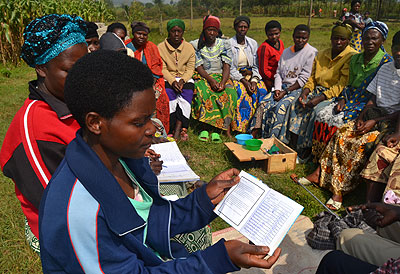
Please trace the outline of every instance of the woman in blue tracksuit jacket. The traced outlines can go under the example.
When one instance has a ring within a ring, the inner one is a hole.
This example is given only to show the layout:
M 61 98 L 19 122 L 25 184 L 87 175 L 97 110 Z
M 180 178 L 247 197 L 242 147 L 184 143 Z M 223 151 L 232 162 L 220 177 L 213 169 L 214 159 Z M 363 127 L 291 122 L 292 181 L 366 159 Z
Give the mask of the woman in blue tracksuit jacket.
M 268 252 L 268 247 L 253 246 L 237 241 L 221 241 L 203 251 L 188 254 L 182 245 L 171 243 L 170 238 L 177 234 L 193 231 L 205 226 L 217 216 L 212 211 L 228 189 L 238 181 L 238 170 L 232 169 L 217 176 L 208 184 L 196 190 L 185 198 L 171 203 L 160 196 L 158 181 L 143 154 L 150 146 L 155 130 L 150 118 L 154 112 L 155 104 L 152 73 L 142 63 L 119 52 L 101 51 L 89 54 L 78 61 L 68 73 L 64 97 L 68 107 L 82 128 L 67 148 L 65 156 L 46 189 L 40 205 L 39 218 L 39 235 L 43 273 L 225 273 L 252 266 L 268 268 L 278 259 L 280 250 L 266 260 L 262 259 Z

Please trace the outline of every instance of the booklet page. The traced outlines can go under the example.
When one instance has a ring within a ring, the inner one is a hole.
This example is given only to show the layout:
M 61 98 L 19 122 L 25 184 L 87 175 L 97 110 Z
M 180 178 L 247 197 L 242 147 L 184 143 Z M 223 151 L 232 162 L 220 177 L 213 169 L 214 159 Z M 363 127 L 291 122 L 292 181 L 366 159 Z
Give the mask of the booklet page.
M 189 166 L 186 160 L 177 146 L 176 142 L 165 142 L 167 143 L 154 144 L 149 148 L 153 149 L 157 153 L 161 155 L 160 160 L 163 161 L 161 173 L 157 177 L 160 183 L 184 182 L 185 181 L 195 181 L 200 179 L 198 175 L 194 173 L 192 169 Z
M 303 207 L 289 198 L 263 184 L 260 180 L 245 172 L 241 171 L 240 175 L 241 179 L 237 186 L 231 189 L 224 198 L 217 206 L 215 210 L 216 214 L 226 221 L 250 240 L 257 245 L 267 245 L 270 249 L 269 255 L 272 255 L 299 215 L 302 211 Z

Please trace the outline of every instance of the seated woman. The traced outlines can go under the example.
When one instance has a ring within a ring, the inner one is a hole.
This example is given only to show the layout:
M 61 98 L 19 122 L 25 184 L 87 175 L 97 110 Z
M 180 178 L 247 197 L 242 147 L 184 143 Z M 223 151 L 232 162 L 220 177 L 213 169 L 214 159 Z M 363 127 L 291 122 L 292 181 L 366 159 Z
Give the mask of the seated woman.
M 163 67 L 162 72 L 165 79 L 165 86 L 166 92 L 169 98 L 170 118 L 170 126 L 169 133 L 177 140 L 181 139 L 185 142 L 188 138 L 187 129 L 188 129 L 191 110 L 191 105 L 193 96 L 194 84 L 192 77 L 194 72 L 195 62 L 195 52 L 192 46 L 184 40 L 183 36 L 185 29 L 185 23 L 179 19 L 172 19 L 167 24 L 168 38 L 158 45 L 159 52 L 163 62 Z
M 269 92 L 274 85 L 274 78 L 278 65 L 279 60 L 283 52 L 284 48 L 284 44 L 280 39 L 281 29 L 281 25 L 278 21 L 272 20 L 267 22 L 265 26 L 265 31 L 267 38 L 260 46 L 257 51 L 259 66 L 259 72 Z
M 246 16 L 239 16 L 234 21 L 234 28 L 236 32 L 236 35 L 230 39 L 232 50 L 232 64 L 230 70 L 230 75 L 236 89 L 238 98 L 237 104 L 236 115 L 234 126 L 234 130 L 241 132 L 247 132 L 249 122 L 254 114 L 258 104 L 268 93 L 264 83 L 261 79 L 258 68 L 257 51 L 258 46 L 256 41 L 246 36 L 248 30 L 250 26 L 250 18 Z
M 315 160 L 318 160 L 325 147 L 337 129 L 349 121 L 356 119 L 372 95 L 366 89 L 369 84 L 375 76 L 377 71 L 383 64 L 392 60 L 389 54 L 382 51 L 381 47 L 387 36 L 387 28 L 385 24 L 377 21 L 371 24 L 364 29 L 363 38 L 363 53 L 353 55 L 350 61 L 350 69 L 348 86 L 345 88 L 337 99 L 329 105 L 321 109 L 317 114 L 314 128 L 312 146 L 312 153 Z
M 379 202 L 383 200 L 384 203 L 400 204 L 400 135 L 400 114 L 397 118 L 396 131 L 392 134 L 385 136 L 382 143 L 378 144 L 371 156 L 366 166 L 361 173 L 361 175 L 367 183 L 367 187 L 366 200 L 368 203 L 373 202 Z
M 77 60 L 89 52 L 85 41 L 86 25 L 82 18 L 65 14 L 61 15 L 52 14 L 35 19 L 27 25 L 24 31 L 24 42 L 21 52 L 22 59 L 31 67 L 35 69 L 37 76 L 37 80 L 30 81 L 28 86 L 29 96 L 16 114 L 8 129 L 3 142 L 0 154 L 0 165 L 4 175 L 12 179 L 15 184 L 15 192 L 25 216 L 25 235 L 29 244 L 35 252 L 40 252 L 39 241 L 38 211 L 42 194 L 48 183 L 64 156 L 67 144 L 74 138 L 79 126 L 64 102 L 64 83 L 68 72 Z
M 150 41 L 148 41 L 148 36 L 150 29 L 144 22 L 132 22 L 131 26 L 133 38 L 125 41 L 126 46 L 130 49 L 134 51 L 134 57 L 148 66 L 152 72 L 155 82 L 155 93 L 157 102 L 156 105 L 156 116 L 163 124 L 167 132 L 169 132 L 169 119 L 170 113 L 168 96 L 165 90 L 165 83 L 162 71 L 163 63 L 158 49 L 156 45 Z
M 86 23 L 87 31 L 85 38 L 88 46 L 88 51 L 89 53 L 100 49 L 99 36 L 98 31 L 97 33 L 98 25 L 93 22 L 84 22 Z
M 194 75 L 195 83 L 195 93 L 192 108 L 192 116 L 199 121 L 227 131 L 229 137 L 231 134 L 231 126 L 235 117 L 235 113 L 237 104 L 237 94 L 232 82 L 229 77 L 230 75 L 230 67 L 232 63 L 232 55 L 231 46 L 229 40 L 224 40 L 217 37 L 220 26 L 220 22 L 219 18 L 210 15 L 205 17 L 203 21 L 203 30 L 199 39 L 190 42 L 194 48 L 196 53 L 196 62 L 195 66 L 198 73 Z
M 345 13 L 341 19 L 344 23 L 351 25 L 353 29 L 353 31 L 352 35 L 350 39 L 350 46 L 358 52 L 360 53 L 362 50 L 362 33 L 365 26 L 365 25 L 362 14 L 360 12 L 361 4 L 361 0 L 352 0 L 351 3 L 351 7 L 350 11 Z
M 330 103 L 330 99 L 337 97 L 343 89 L 348 84 L 349 68 L 349 63 L 351 56 L 357 52 L 348 45 L 352 30 L 349 25 L 338 24 L 332 28 L 331 37 L 331 48 L 326 49 L 318 53 L 314 61 L 311 75 L 304 86 L 299 98 L 293 101 L 290 112 L 288 130 L 289 130 L 290 146 L 298 152 L 299 158 L 306 158 L 311 154 L 312 140 L 312 136 L 316 114 L 321 108 Z
M 379 141 L 385 134 L 391 131 L 394 127 L 393 123 L 396 119 L 400 109 L 400 88 L 398 84 L 400 77 L 398 73 L 398 68 L 400 68 L 400 40 L 398 34 L 392 42 L 392 53 L 394 57 L 394 62 L 389 62 L 381 66 L 375 77 L 367 87 L 367 91 L 372 94 L 371 98 L 368 102 L 356 120 L 349 122 L 337 130 L 322 154 L 320 160 L 320 165 L 316 171 L 306 178 L 311 181 L 318 184 L 322 187 L 329 189 L 333 194 L 332 198 L 328 201 L 327 205 L 334 210 L 340 209 L 343 199 L 343 195 L 353 190 L 357 186 L 359 181 L 357 177 L 360 173 L 368 159 L 368 154 L 371 153 L 375 143 Z
M 253 246 L 236 240 L 226 241 L 222 240 L 205 250 L 189 254 L 180 245 L 172 244 L 168 238 L 179 233 L 191 231 L 202 227 L 215 218 L 213 210 L 216 204 L 221 201 L 226 190 L 237 183 L 239 171 L 232 169 L 222 173 L 184 199 L 169 201 L 160 196 L 157 179 L 150 169 L 148 159 L 142 156 L 150 146 L 155 130 L 151 120 L 155 107 L 152 72 L 139 61 L 115 51 L 97 51 L 82 58 L 69 72 L 65 85 L 65 98 L 68 107 L 82 128 L 66 149 L 65 157 L 44 193 L 39 213 L 40 231 L 41 259 L 44 273 L 223 273 L 237 271 L 241 267 L 271 267 L 279 257 L 280 248 L 268 260 L 262 259 L 270 250 L 265 246 Z
M 287 143 L 286 137 L 287 123 L 291 104 L 299 94 L 302 88 L 307 81 L 311 73 L 313 61 L 317 52 L 315 48 L 308 44 L 310 30 L 308 26 L 302 24 L 295 27 L 293 34 L 294 45 L 284 50 L 280 58 L 275 76 L 274 90 L 274 94 L 273 98 L 266 97 L 260 102 L 250 128 L 254 138 L 261 134 L 262 138 L 269 138 L 273 136 Z
M 110 24 L 107 28 L 107 31 L 105 32 L 111 32 L 115 33 L 118 37 L 120 37 L 122 41 L 125 41 L 125 39 L 127 35 L 127 30 L 124 24 L 118 22 Z

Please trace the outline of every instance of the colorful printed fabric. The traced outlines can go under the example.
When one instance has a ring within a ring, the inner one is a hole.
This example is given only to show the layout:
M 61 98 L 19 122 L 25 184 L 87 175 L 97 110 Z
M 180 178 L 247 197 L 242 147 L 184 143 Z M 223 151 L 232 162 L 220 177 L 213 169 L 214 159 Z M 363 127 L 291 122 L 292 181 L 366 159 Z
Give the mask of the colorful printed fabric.
M 363 33 L 364 33 L 371 29 L 375 29 L 379 31 L 382 35 L 384 40 L 386 40 L 388 35 L 389 30 L 387 25 L 383 22 L 379 21 L 371 21 L 370 23 L 366 24 L 365 28 L 363 29 Z
M 391 258 L 382 266 L 373 272 L 371 273 L 374 274 L 381 274 L 396 273 L 400 273 L 400 258 L 397 259 Z
M 194 232 L 179 234 L 170 239 L 173 241 L 175 241 L 185 246 L 186 249 L 190 254 L 199 250 L 203 250 L 212 245 L 212 236 L 211 229 L 208 225 Z M 176 195 L 181 199 L 189 194 L 187 189 L 192 185 L 191 182 L 183 182 L 181 183 L 172 183 L 160 184 L 160 193 L 165 196 L 172 195 Z
M 230 41 L 225 39 L 216 38 L 215 44 L 211 47 L 203 47 L 200 49 L 198 49 L 199 39 L 190 42 L 195 49 L 196 58 L 195 67 L 203 66 L 204 70 L 209 74 L 216 73 L 223 73 L 223 63 L 230 65 L 232 64 L 232 53 Z
M 400 143 L 396 147 L 390 148 L 382 144 L 378 145 L 370 157 L 368 162 L 366 166 L 361 173 L 361 176 L 366 179 L 376 182 L 382 183 L 387 185 L 384 192 L 384 196 L 390 189 L 396 196 L 400 197 Z
M 193 118 L 200 121 L 211 125 L 212 126 L 225 130 L 232 124 L 237 106 L 237 100 L 238 96 L 231 80 L 226 81 L 225 91 L 219 92 L 214 92 L 211 88 L 207 80 L 203 78 L 196 72 L 193 77 L 195 81 L 195 93 L 192 106 L 192 114 Z M 213 73 L 209 75 L 219 83 L 222 79 L 222 74 Z
M 362 30 L 356 29 L 353 32 L 352 36 L 350 40 L 350 46 L 358 52 L 360 53 L 362 50 Z
M 321 169 L 320 182 L 320 186 L 330 190 L 335 195 L 343 195 L 355 189 L 359 182 L 356 177 L 361 171 L 367 161 L 365 149 L 365 145 L 368 143 L 373 143 L 379 135 L 379 130 L 373 130 L 363 135 L 356 135 L 354 131 L 355 122 L 351 121 L 346 124 L 342 127 L 338 129 L 328 144 L 321 156 L 320 163 Z
M 25 222 L 25 236 L 27 241 L 29 245 L 33 250 L 35 252 L 40 255 L 40 246 L 39 241 L 35 235 L 32 232 L 26 218 L 24 218 Z
M 362 110 L 371 97 L 371 94 L 367 90 L 369 83 L 373 80 L 381 66 L 386 63 L 392 61 L 392 57 L 388 54 L 385 54 L 382 59 L 375 71 L 367 77 L 361 84 L 358 88 L 346 87 L 342 92 L 339 98 L 343 98 L 346 99 L 346 103 L 343 109 L 344 114 L 343 121 L 349 120 L 353 120 L 357 118 L 359 114 Z
M 371 99 L 372 94 L 367 91 L 368 86 L 375 76 L 380 67 L 385 63 L 392 61 L 391 55 L 385 54 L 373 73 L 369 74 L 361 84 L 356 88 L 348 85 L 342 92 L 338 99 L 319 111 L 317 115 L 314 127 L 312 146 L 312 152 L 314 159 L 318 160 L 329 141 L 339 127 L 351 120 L 353 120 L 357 118 L 367 102 Z M 345 99 L 346 102 L 342 112 L 336 113 L 334 109 L 339 99 Z M 351 69 L 353 65 L 350 65 L 350 71 Z M 356 54 L 353 58 L 357 56 Z M 352 74 L 352 71 L 349 73 Z
M 357 52 L 361 52 L 362 48 L 362 30 L 355 28 L 353 32 L 352 36 L 350 40 L 350 46 L 356 50 Z M 357 23 L 364 23 L 364 21 L 362 16 L 360 13 L 356 13 L 348 12 L 342 17 L 342 21 L 349 19 L 353 20 Z
M 82 43 L 86 43 L 85 36 L 87 32 L 86 22 L 79 16 L 64 14 L 49 14 L 35 19 L 28 24 L 25 29 L 23 34 L 24 40 L 21 51 L 21 56 L 26 63 L 31 67 L 36 67 L 34 66 L 44 64 L 57 57 L 62 52 L 74 45 Z
M 235 120 L 235 125 L 232 129 L 241 132 L 246 132 L 251 119 L 256 111 L 258 104 L 265 98 L 268 92 L 265 85 L 263 81 L 259 81 L 257 84 L 257 90 L 253 94 L 249 95 L 244 86 L 240 81 L 233 81 L 235 87 L 237 92 L 237 98 L 238 96 L 237 104 Z
M 279 101 L 275 101 L 273 98 L 273 94 L 267 96 L 261 101 L 257 110 L 257 113 L 252 121 L 250 129 L 254 129 L 261 128 L 262 132 L 261 133 L 262 138 L 269 138 L 273 136 L 286 143 L 288 142 L 286 138 L 287 129 L 287 125 L 289 117 L 291 104 L 301 93 L 301 89 L 293 91 L 286 95 Z
M 298 135 L 297 150 L 300 150 L 312 147 L 312 137 L 314 129 L 314 124 L 317 113 L 323 108 L 331 103 L 331 100 L 326 100 L 321 102 L 312 109 L 308 108 L 303 108 L 298 101 L 298 99 L 301 93 L 298 94 L 293 101 L 290 107 L 290 111 L 289 122 L 288 130 L 294 134 Z M 307 101 L 308 101 L 327 90 L 327 88 L 321 86 L 317 86 L 313 91 L 308 94 Z

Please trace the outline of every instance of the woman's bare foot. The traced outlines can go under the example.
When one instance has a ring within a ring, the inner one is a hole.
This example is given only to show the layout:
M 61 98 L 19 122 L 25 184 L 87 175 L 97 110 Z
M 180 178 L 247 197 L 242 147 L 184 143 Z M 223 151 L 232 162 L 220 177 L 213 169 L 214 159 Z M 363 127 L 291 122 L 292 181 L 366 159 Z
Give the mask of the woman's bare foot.
M 229 138 L 230 139 L 232 140 L 233 138 L 231 132 L 231 126 L 228 126 L 226 133 L 226 134 Z
M 176 123 L 176 124 L 173 137 L 174 137 L 175 140 L 179 140 L 181 136 L 182 123 L 179 119 Z
M 305 178 L 307 179 L 311 182 L 315 184 L 319 185 L 320 179 L 320 177 L 321 169 L 320 164 L 317 169 L 312 173 Z

